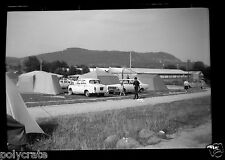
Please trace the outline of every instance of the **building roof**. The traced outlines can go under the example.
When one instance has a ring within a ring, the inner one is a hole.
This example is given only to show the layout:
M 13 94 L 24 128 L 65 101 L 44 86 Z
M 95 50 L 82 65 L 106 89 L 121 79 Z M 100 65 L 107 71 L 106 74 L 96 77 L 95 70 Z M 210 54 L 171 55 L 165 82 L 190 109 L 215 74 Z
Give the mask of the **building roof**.
M 202 75 L 204 74 L 200 71 L 189 71 L 189 73 L 193 74 L 197 74 Z
M 98 69 L 106 71 L 109 71 L 109 73 L 122 73 L 122 69 L 124 74 L 136 74 L 140 73 L 153 74 L 187 74 L 192 72 L 190 70 L 189 72 L 178 69 L 159 69 L 143 68 L 118 68 L 110 67 L 108 68 L 98 68 Z M 93 68 L 92 68 L 93 70 L 95 69 Z
M 114 68 L 110 67 L 109 70 L 110 73 L 122 73 L 123 72 L 125 74 L 136 74 L 136 72 L 129 68 Z
M 180 70 L 181 69 L 157 69 L 141 68 L 130 68 L 137 73 L 141 73 L 156 74 L 188 74 L 188 72 Z

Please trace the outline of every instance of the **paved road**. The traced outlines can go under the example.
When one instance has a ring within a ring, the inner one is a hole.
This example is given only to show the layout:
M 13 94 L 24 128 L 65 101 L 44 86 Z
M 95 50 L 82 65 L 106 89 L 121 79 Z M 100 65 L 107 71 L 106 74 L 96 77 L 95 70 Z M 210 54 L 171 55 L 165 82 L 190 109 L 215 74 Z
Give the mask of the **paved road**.
M 28 110 L 33 117 L 37 119 L 47 117 L 51 117 L 63 115 L 76 114 L 82 113 L 93 112 L 101 111 L 118 109 L 130 107 L 137 107 L 147 105 L 153 105 L 161 103 L 167 103 L 180 100 L 191 99 L 200 97 L 209 96 L 211 95 L 211 91 L 209 88 L 208 90 L 204 92 L 192 93 L 176 95 L 163 96 L 157 97 L 153 97 L 136 100 L 131 99 L 115 100 L 109 100 L 101 102 L 83 103 L 70 104 L 56 105 L 47 106 L 39 107 L 34 107 L 28 108 Z

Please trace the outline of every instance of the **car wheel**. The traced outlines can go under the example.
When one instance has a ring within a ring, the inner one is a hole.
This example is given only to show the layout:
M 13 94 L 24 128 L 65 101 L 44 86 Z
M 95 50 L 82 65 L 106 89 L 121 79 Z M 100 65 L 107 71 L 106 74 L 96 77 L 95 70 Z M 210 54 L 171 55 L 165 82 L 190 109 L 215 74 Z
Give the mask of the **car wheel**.
M 109 96 L 110 93 L 107 91 L 108 92 L 104 93 L 104 96 Z
M 84 93 L 86 97 L 89 97 L 90 95 L 89 91 L 86 90 Z
M 68 90 L 68 95 L 72 95 L 73 93 L 71 88 L 69 89 Z
M 139 91 L 139 92 L 143 92 L 144 90 L 142 87 Z

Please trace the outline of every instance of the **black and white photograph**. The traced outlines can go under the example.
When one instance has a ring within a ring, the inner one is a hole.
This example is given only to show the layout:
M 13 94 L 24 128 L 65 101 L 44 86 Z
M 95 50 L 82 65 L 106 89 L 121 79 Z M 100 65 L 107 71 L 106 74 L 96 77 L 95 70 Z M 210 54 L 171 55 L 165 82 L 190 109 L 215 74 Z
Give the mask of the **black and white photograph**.
M 5 60 L 7 128 L 7 146 L 9 150 L 34 151 L 63 150 L 120 150 L 171 149 L 204 149 L 212 143 L 211 87 L 210 36 L 209 9 L 202 7 L 188 8 L 166 8 L 83 10 L 37 11 L 7 11 L 6 38 L 6 52 Z

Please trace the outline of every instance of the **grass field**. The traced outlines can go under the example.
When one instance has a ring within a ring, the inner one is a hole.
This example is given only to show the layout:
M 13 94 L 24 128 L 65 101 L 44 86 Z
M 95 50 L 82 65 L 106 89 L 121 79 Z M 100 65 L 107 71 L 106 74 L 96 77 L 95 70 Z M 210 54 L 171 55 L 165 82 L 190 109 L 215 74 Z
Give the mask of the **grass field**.
M 48 118 L 39 120 L 38 122 L 45 132 L 51 136 L 47 138 L 42 138 L 37 142 L 32 143 L 29 147 L 33 150 L 51 150 L 58 149 L 56 150 L 72 149 L 76 150 L 87 149 L 106 149 L 104 145 L 104 140 L 111 135 L 118 135 L 120 138 L 129 136 L 139 141 L 144 146 L 146 144 L 142 141 L 138 140 L 138 132 L 144 128 L 148 128 L 155 132 L 162 130 L 165 130 L 169 134 L 175 133 L 179 129 L 186 126 L 190 126 L 195 127 L 208 121 L 211 120 L 211 101 L 209 95 L 208 97 L 198 98 L 190 100 L 186 100 L 169 103 L 155 105 L 153 106 L 146 106 L 135 108 L 131 108 L 109 111 L 75 115 L 57 117 L 52 119 Z M 115 146 L 111 147 L 115 149 Z

